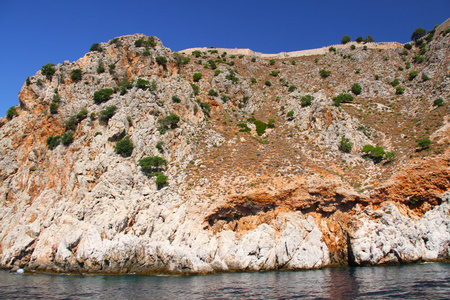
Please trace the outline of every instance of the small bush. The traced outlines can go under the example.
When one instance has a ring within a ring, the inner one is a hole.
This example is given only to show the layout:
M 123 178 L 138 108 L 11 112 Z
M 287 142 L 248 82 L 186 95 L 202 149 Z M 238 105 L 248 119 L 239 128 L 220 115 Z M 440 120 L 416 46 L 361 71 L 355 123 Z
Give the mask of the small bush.
M 147 80 L 145 80 L 140 78 L 139 79 L 138 78 L 136 82 L 136 86 L 138 89 L 147 90 L 149 88 L 150 82 Z
M 251 60 L 252 62 L 256 62 L 256 58 L 254 56 Z
M 411 67 L 411 66 L 410 62 L 406 62 L 405 64 L 405 68 L 408 69 L 412 68 Z
M 26 81 L 26 85 L 29 86 L 31 83 L 30 77 L 27 77 Z
M 72 81 L 77 82 L 81 80 L 82 76 L 82 74 L 81 69 L 74 69 L 73 71 L 72 69 L 70 76 Z
M 342 137 L 339 146 L 339 150 L 346 153 L 350 153 L 353 145 L 348 139 L 343 136 Z
M 57 103 L 53 102 L 51 103 L 50 104 L 49 109 L 51 114 L 56 114 L 58 111 L 59 105 Z
M 98 74 L 104 73 L 105 72 L 105 68 L 103 62 L 100 61 L 98 64 L 98 66 L 96 70 Z
M 176 128 L 178 123 L 180 119 L 180 117 L 173 113 L 170 114 L 170 115 L 158 120 L 158 124 L 161 125 L 157 128 L 161 135 L 162 134 L 163 134 L 170 129 L 172 129 Z
M 395 78 L 390 84 L 391 86 L 396 87 L 398 85 L 399 85 L 400 82 L 398 78 Z
M 329 52 L 333 52 L 336 53 L 336 51 L 337 51 L 335 47 L 329 47 L 328 51 L 329 49 Z
M 420 148 L 421 146 L 421 149 L 425 149 L 429 147 L 431 144 L 431 140 L 428 138 L 423 138 L 419 140 L 418 139 L 417 144 Z
M 265 85 L 270 87 L 272 85 L 270 81 L 265 81 Z
M 139 160 L 139 164 L 141 168 L 142 171 L 147 174 L 161 172 L 163 168 L 163 167 L 167 165 L 167 161 L 163 158 L 158 156 L 155 156 L 151 157 L 145 157 Z
M 342 39 L 341 38 L 341 43 L 344 44 L 345 44 L 351 41 L 350 37 L 348 35 L 344 35 Z
M 194 82 L 197 82 L 201 79 L 202 75 L 201 73 L 195 73 L 194 72 L 193 77 Z
M 269 59 L 269 64 L 272 65 L 276 64 L 275 63 L 275 60 L 271 59 L 270 61 Z
M 9 120 L 13 119 L 16 116 L 18 116 L 18 114 L 15 107 L 14 106 L 9 108 L 6 114 L 6 118 Z
M 440 107 L 444 105 L 444 102 L 442 98 L 437 98 L 439 99 L 434 100 L 433 105 L 436 106 Z
M 165 69 L 167 62 L 167 58 L 163 56 L 159 56 L 155 59 L 157 63 L 157 64 L 163 66 Z
M 134 146 L 132 141 L 131 140 L 128 135 L 121 140 L 116 143 L 115 147 L 116 153 L 117 153 L 125 157 L 127 157 L 131 156 Z
M 355 42 L 360 43 L 364 40 L 363 39 L 361 36 L 358 36 L 355 40 Z
M 208 96 L 218 96 L 218 92 L 212 89 L 211 88 L 208 92 Z
M 178 96 L 174 95 L 173 97 L 172 95 L 172 101 L 176 103 L 180 103 L 181 101 L 181 100 Z
M 109 106 L 105 108 L 105 110 L 100 111 L 100 114 L 99 119 L 104 122 L 108 122 L 110 118 L 114 115 L 117 108 L 116 106 Z
M 173 56 L 176 64 L 178 68 L 180 68 L 185 65 L 186 65 L 190 62 L 190 58 L 188 57 L 186 57 L 179 53 L 174 53 Z
M 237 126 L 242 128 L 238 131 L 241 132 L 251 132 L 251 129 L 246 125 L 248 124 L 242 123 L 238 123 Z
M 68 130 L 73 130 L 71 131 L 75 130 L 78 123 L 78 122 L 75 116 L 70 116 L 72 117 L 68 117 L 70 118 L 66 120 L 65 125 L 65 129 Z
M 68 145 L 72 143 L 73 142 L 73 138 L 74 132 L 72 131 L 67 131 L 69 132 L 62 133 L 61 136 L 61 141 L 64 145 Z
M 167 183 L 168 177 L 166 175 L 162 174 L 157 174 L 155 182 L 158 187 L 158 188 L 162 188 L 163 186 L 167 185 Z
M 287 117 L 290 119 L 292 119 L 294 115 L 294 111 L 290 110 L 292 111 L 290 111 L 287 113 Z
M 46 142 L 48 146 L 48 149 L 52 150 L 57 147 L 60 143 L 60 137 L 59 135 L 57 136 L 50 135 L 47 139 Z
M 411 71 L 409 74 L 409 80 L 411 81 L 415 78 L 417 77 L 418 73 L 418 71 Z
M 321 69 L 319 72 L 319 73 L 322 78 L 326 78 L 330 76 L 331 75 L 331 71 L 328 71 L 324 69 Z
M 279 75 L 278 74 L 281 72 L 279 71 L 274 71 L 274 70 L 270 72 L 270 75 L 275 77 Z
M 193 55 L 197 58 L 201 56 L 201 51 L 196 50 L 192 52 L 192 56 Z
M 230 73 L 225 76 L 226 79 L 232 81 L 234 83 L 238 82 L 239 80 L 237 76 L 236 78 L 236 71 L 231 69 L 228 69 L 229 72 Z
M 79 122 L 86 118 L 88 114 L 88 110 L 84 108 L 85 109 L 80 110 L 80 111 L 76 116 L 76 117 L 78 121 Z
M 108 65 L 109 71 L 110 74 L 114 74 L 116 65 L 114 64 L 110 64 Z
M 423 62 L 424 61 L 424 57 L 423 57 L 419 55 L 415 55 L 413 58 L 413 59 L 415 63 L 419 63 L 419 64 Z
M 408 50 L 411 50 L 412 49 L 412 45 L 408 43 L 404 45 L 404 48 Z
M 95 43 L 91 45 L 90 50 L 91 51 L 102 52 L 103 50 L 103 49 L 100 45 L 99 43 Z
M 292 85 L 288 88 L 288 92 L 292 92 L 296 90 L 298 88 L 296 86 Z
M 292 65 L 296 65 L 296 61 L 294 60 L 292 60 L 291 63 Z
M 42 74 L 46 76 L 48 78 L 46 79 L 51 79 L 54 74 L 56 71 L 57 70 L 53 67 L 56 66 L 52 63 L 47 63 L 47 64 L 42 66 L 41 69 Z
M 426 74 L 422 74 L 422 79 L 424 82 L 429 80 L 430 79 Z
M 425 36 L 426 32 L 426 30 L 422 28 L 419 28 L 415 29 L 415 30 L 411 36 L 411 40 L 414 41 L 416 41 L 420 39 L 421 37 Z
M 257 82 L 256 78 L 252 77 L 251 79 L 251 83 L 254 84 L 258 83 Z
M 214 76 L 218 76 L 221 72 L 221 70 L 217 69 L 214 71 Z
M 399 95 L 403 94 L 405 90 L 406 89 L 400 86 L 397 86 L 396 89 L 396 94 Z
M 356 48 L 356 46 L 355 45 L 351 45 L 351 50 L 355 50 Z
M 365 44 L 363 47 L 364 52 L 365 51 L 369 50 L 368 49 L 368 48 Z
M 198 95 L 199 93 L 199 87 L 197 85 L 193 84 L 191 84 L 191 86 L 193 90 L 194 95 Z
M 386 153 L 382 147 L 378 146 L 374 147 L 374 146 L 368 144 L 363 147 L 362 152 L 363 152 L 376 162 L 376 163 L 381 161 Z
M 94 92 L 93 99 L 95 102 L 97 104 L 108 101 L 111 97 L 111 96 L 114 92 L 113 89 L 107 88 L 108 89 L 103 89 L 99 91 Z
M 163 145 L 164 143 L 162 141 L 158 141 L 155 146 L 155 148 L 157 148 L 160 152 L 164 152 Z
M 306 95 L 301 98 L 301 106 L 304 107 L 310 106 L 314 97 L 310 95 Z
M 208 64 L 209 68 L 213 69 L 214 71 L 217 67 L 217 66 L 215 62 L 213 61 L 215 60 L 208 60 Z
M 361 93 L 362 89 L 361 87 L 358 83 L 354 83 L 352 86 L 351 91 L 352 89 L 352 91 L 355 95 L 359 95 Z
M 334 104 L 336 106 L 340 106 L 341 103 L 348 103 L 353 101 L 354 97 L 352 95 L 345 93 L 343 93 L 333 98 Z
M 374 76 L 375 80 L 379 80 L 380 76 L 376 74 Z
M 200 102 L 200 107 L 205 115 L 209 117 L 210 116 L 211 108 L 209 104 L 207 103 Z

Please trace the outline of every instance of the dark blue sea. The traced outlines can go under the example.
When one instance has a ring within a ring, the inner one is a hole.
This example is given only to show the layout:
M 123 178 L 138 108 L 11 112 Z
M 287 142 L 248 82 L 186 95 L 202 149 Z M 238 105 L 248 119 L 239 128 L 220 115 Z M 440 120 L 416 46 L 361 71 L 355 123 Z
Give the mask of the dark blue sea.
M 450 263 L 425 263 L 417 265 L 374 267 L 345 267 L 327 268 L 322 270 L 248 273 L 231 273 L 196 276 L 151 276 L 129 275 L 99 276 L 52 275 L 44 274 L 13 274 L 6 271 L 0 271 L 0 299 L 166 299 L 291 299 L 295 298 L 306 299 L 450 299 Z

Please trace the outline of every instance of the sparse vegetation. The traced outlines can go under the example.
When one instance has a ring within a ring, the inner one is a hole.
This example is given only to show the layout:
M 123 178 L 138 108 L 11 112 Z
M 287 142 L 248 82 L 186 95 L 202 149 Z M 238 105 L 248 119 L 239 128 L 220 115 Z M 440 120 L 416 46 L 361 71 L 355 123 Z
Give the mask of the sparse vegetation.
M 348 139 L 343 136 L 342 137 L 339 146 L 339 150 L 346 153 L 350 153 L 352 149 L 353 145 L 353 143 L 351 143 L 349 139 Z
M 265 81 L 265 85 L 270 87 L 272 84 L 270 81 Z
M 90 50 L 91 51 L 102 52 L 103 50 L 103 49 L 100 45 L 99 43 L 95 43 L 91 45 Z
M 56 114 L 58 111 L 59 105 L 57 103 L 53 102 L 51 102 L 49 106 L 49 110 L 51 114 Z
M 42 66 L 41 69 L 42 74 L 46 76 L 48 78 L 46 79 L 51 79 L 54 74 L 56 71 L 57 70 L 53 67 L 56 66 L 52 63 L 47 63 L 47 64 Z
M 396 89 L 396 94 L 399 95 L 403 94 L 405 90 L 406 89 L 400 86 L 397 86 Z
M 128 135 L 121 140 L 116 143 L 115 147 L 116 153 L 122 155 L 122 156 L 127 157 L 131 156 L 132 152 L 134 148 L 134 145 L 132 141 Z
M 175 129 L 180 119 L 180 117 L 179 116 L 173 113 L 172 113 L 164 118 L 158 120 L 158 125 L 159 123 L 158 131 L 161 133 L 159 134 L 163 134 L 170 129 Z
M 9 108 L 6 114 L 6 118 L 9 120 L 13 119 L 15 116 L 19 116 L 18 115 L 16 108 L 14 106 Z
M 428 149 L 431 144 L 431 140 L 428 138 L 423 138 L 417 141 L 417 146 L 421 148 L 421 150 Z
M 156 60 L 155 58 L 157 64 L 163 66 L 165 69 L 167 62 L 167 58 L 163 56 L 158 56 L 157 58 L 156 56 Z
M 324 69 L 321 69 L 319 72 L 319 73 L 322 78 L 326 78 L 330 76 L 331 75 L 331 71 L 328 71 Z
M 354 97 L 352 95 L 345 93 L 343 93 L 333 98 L 334 104 L 336 106 L 340 106 L 341 103 L 348 103 L 353 101 Z
M 117 108 L 116 106 L 109 106 L 104 109 L 105 110 L 100 111 L 100 114 L 99 119 L 104 122 L 108 122 L 110 118 L 114 115 Z
M 178 96 L 174 95 L 173 97 L 172 95 L 172 101 L 175 103 L 180 103 L 181 101 L 181 100 Z
M 198 95 L 199 93 L 199 87 L 197 85 L 193 84 L 191 84 L 191 86 L 193 90 L 194 95 Z
M 96 104 L 100 104 L 100 103 L 108 101 L 111 97 L 114 92 L 113 89 L 107 88 L 108 89 L 103 89 L 99 91 L 94 92 L 93 99 L 94 100 Z
M 77 82 L 81 80 L 82 76 L 82 74 L 81 69 L 74 69 L 73 71 L 72 69 L 70 76 L 72 81 Z
M 301 98 L 301 106 L 304 107 L 310 106 L 314 97 L 310 95 L 306 95 Z
M 211 88 L 208 92 L 208 96 L 210 96 L 215 97 L 219 95 L 218 92 L 212 89 Z
M 60 137 L 59 135 L 55 136 L 51 135 L 46 139 L 47 146 L 48 144 L 48 149 L 52 150 L 57 147 L 60 143 Z
M 69 131 L 61 134 L 61 141 L 64 145 L 68 145 L 72 143 L 73 141 L 73 137 L 74 133 L 73 131 Z
M 409 80 L 411 81 L 415 78 L 417 77 L 418 73 L 418 71 L 411 71 L 409 74 Z

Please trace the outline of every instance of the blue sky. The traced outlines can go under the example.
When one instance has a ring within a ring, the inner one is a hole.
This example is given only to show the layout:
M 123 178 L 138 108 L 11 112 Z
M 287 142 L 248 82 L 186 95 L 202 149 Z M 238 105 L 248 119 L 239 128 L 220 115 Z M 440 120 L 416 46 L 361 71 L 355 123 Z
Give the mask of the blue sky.
M 66 60 L 74 61 L 83 56 L 93 43 L 104 42 L 118 36 L 136 33 L 158 36 L 166 46 L 176 51 L 187 48 L 203 46 L 248 48 L 265 53 L 310 49 L 339 43 L 343 35 L 350 35 L 352 40 L 359 36 L 372 35 L 376 41 L 389 41 L 408 42 L 414 29 L 421 27 L 428 30 L 450 18 L 450 0 L 422 1 L 411 0 L 343 1 L 320 0 L 316 1 L 287 0 L 269 1 L 262 0 L 220 1 L 209 0 L 173 1 L 132 0 L 124 1 L 110 0 L 46 1 L 0 0 L 0 115 L 4 116 L 9 107 L 18 104 L 18 94 L 27 76 L 33 76 L 46 62 L 61 63 Z

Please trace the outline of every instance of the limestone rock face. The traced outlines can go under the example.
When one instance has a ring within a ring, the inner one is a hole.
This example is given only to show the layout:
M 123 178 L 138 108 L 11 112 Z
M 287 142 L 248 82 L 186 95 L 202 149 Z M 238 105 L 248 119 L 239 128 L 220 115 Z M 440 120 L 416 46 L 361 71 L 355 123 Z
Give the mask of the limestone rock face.
M 450 242 L 449 193 L 450 188 L 448 106 L 433 107 L 432 97 L 448 99 L 449 36 L 440 35 L 427 45 L 430 59 L 415 68 L 433 76 L 426 82 L 411 81 L 406 94 L 397 96 L 389 82 L 396 78 L 408 80 L 395 64 L 403 64 L 401 49 L 393 46 L 380 51 L 339 47 L 336 53 L 302 55 L 285 61 L 277 56 L 275 63 L 264 56 L 238 55 L 205 49 L 199 56 L 171 52 L 157 38 L 136 34 L 101 43 L 102 51 L 91 51 L 77 61 L 57 64 L 52 79 L 38 71 L 20 91 L 18 116 L 0 121 L 0 267 L 57 272 L 126 273 L 161 273 L 184 274 L 241 271 L 313 269 L 331 265 L 352 263 L 366 265 L 448 259 Z M 351 103 L 334 106 L 332 98 L 347 91 L 355 81 L 362 85 L 362 93 Z M 396 158 L 374 157 L 360 151 L 367 143 L 397 153 Z M 143 157 L 161 157 L 165 163 L 143 171 L 139 162 Z M 431 149 L 418 149 L 415 140 L 427 131 L 433 143 Z M 131 154 L 119 153 L 117 143 L 127 137 L 132 143 Z M 102 101 L 94 102 L 94 93 L 111 89 L 112 93 Z M 331 69 L 330 78 L 319 77 L 320 69 Z M 310 104 L 301 105 L 301 97 L 313 96 Z M 50 113 L 49 106 L 54 101 L 59 105 L 57 112 Z M 72 78 L 72 71 L 81 69 L 82 79 Z M 194 82 L 193 73 L 202 73 L 201 79 Z M 348 150 L 341 146 L 345 141 L 351 144 Z M 159 182 L 165 175 L 168 184 Z M 73 140 L 66 139 L 73 132 Z

